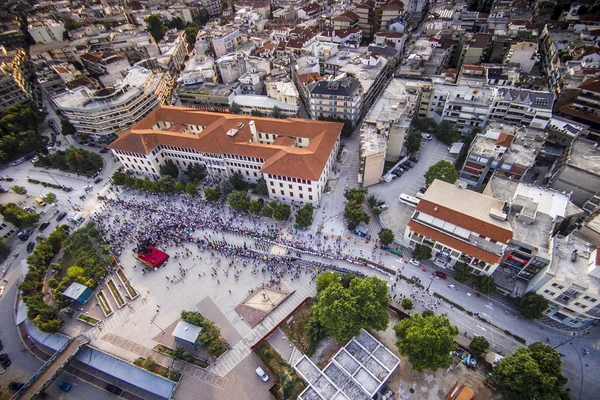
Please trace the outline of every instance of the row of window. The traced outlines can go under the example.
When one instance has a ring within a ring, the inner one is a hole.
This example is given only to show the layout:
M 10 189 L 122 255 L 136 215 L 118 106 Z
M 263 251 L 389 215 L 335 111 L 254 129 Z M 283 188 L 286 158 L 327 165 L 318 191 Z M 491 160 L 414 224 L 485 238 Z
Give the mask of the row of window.
M 267 177 L 270 179 L 280 180 L 285 181 L 297 183 L 306 184 L 311 184 L 312 181 L 297 178 L 275 175 L 267 174 Z
M 283 185 L 283 183 L 279 183 L 279 187 L 281 188 L 285 187 Z M 293 185 L 289 184 L 288 187 L 289 189 L 293 189 Z M 269 182 L 272 187 L 273 185 L 274 187 L 275 183 L 271 181 Z M 308 187 L 308 191 L 311 192 L 312 192 L 312 187 Z M 303 189 L 303 187 L 301 186 L 299 186 L 299 190 L 302 191 Z
M 299 193 L 298 196 L 300 199 L 304 199 L 304 195 L 301 193 Z M 294 192 L 292 191 L 289 192 L 289 197 L 294 197 Z M 280 194 L 283 196 L 285 196 L 285 192 L 284 190 L 280 190 Z M 308 200 L 313 200 L 313 196 L 312 195 L 308 195 Z M 275 189 L 271 189 L 272 194 L 276 194 L 276 190 Z

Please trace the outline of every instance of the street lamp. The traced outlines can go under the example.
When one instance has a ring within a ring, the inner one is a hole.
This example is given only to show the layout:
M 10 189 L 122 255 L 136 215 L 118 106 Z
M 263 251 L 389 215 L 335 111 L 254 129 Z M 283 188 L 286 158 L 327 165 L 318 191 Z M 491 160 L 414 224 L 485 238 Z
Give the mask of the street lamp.
M 426 289 L 426 292 L 428 292 L 433 281 L 435 277 L 435 274 L 432 274 L 430 280 L 430 281 Z

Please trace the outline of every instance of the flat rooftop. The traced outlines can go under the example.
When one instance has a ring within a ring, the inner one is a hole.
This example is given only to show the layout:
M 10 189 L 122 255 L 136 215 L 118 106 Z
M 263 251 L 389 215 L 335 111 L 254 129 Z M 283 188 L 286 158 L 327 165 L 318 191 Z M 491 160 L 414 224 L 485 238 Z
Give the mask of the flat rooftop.
M 412 114 L 417 102 L 417 94 L 411 94 L 406 90 L 405 81 L 397 78 L 391 80 L 387 87 L 370 109 L 364 120 L 366 122 L 375 123 L 380 130 L 389 123 L 393 124 L 404 114 Z
M 596 175 L 600 175 L 600 147 L 596 147 L 596 142 L 581 138 L 574 140 L 572 144 L 570 156 L 567 163 L 569 165 Z
M 205 83 L 190 85 L 179 85 L 177 88 L 177 92 L 184 93 L 190 93 L 203 95 L 210 96 L 229 96 L 234 89 L 239 86 L 239 82 L 234 82 L 227 84 L 221 84 Z
M 141 67 L 136 66 L 129 69 L 126 77 L 115 87 L 110 90 L 106 88 L 99 91 L 93 91 L 86 87 L 81 87 L 69 92 L 62 93 L 54 97 L 53 100 L 61 109 L 70 109 L 90 111 L 113 108 L 128 102 L 145 93 L 153 93 L 162 78 L 162 74 L 155 74 L 151 71 Z
M 360 129 L 360 136 L 361 146 L 360 144 L 361 155 L 366 156 L 383 152 L 387 149 L 387 141 L 385 136 L 378 133 L 379 131 L 373 123 L 363 122 L 363 123 Z
M 564 282 L 568 284 L 576 284 L 585 288 L 587 294 L 600 294 L 600 279 L 589 273 L 590 266 L 589 263 L 595 263 L 596 260 L 590 260 L 590 257 L 595 248 L 585 240 L 575 235 L 564 238 L 556 238 L 554 246 L 553 261 L 548 269 L 547 273 L 553 276 L 556 280 Z M 572 262 L 572 255 L 575 250 L 578 255 L 576 260 Z

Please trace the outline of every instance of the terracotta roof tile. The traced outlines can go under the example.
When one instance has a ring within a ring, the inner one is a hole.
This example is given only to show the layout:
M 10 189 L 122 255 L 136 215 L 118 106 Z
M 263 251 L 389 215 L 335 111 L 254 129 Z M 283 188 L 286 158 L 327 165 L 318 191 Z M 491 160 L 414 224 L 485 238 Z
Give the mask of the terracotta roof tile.
M 188 108 L 164 106 L 156 109 L 129 130 L 123 132 L 108 148 L 147 155 L 160 145 L 167 145 L 192 149 L 206 153 L 239 155 L 265 159 L 261 172 L 310 180 L 318 180 L 338 139 L 343 125 L 338 123 L 290 118 L 286 120 L 204 112 Z M 271 145 L 252 142 L 249 124 L 253 120 L 258 132 L 276 134 L 280 137 Z M 200 134 L 180 133 L 182 125 L 203 125 L 204 129 Z M 307 148 L 291 147 L 298 137 L 309 138 L 310 142 Z M 159 121 L 172 122 L 173 126 L 168 130 L 157 130 L 152 127 Z M 233 136 L 226 135 L 230 129 L 239 127 L 240 122 L 244 126 Z
M 514 139 L 514 137 L 515 136 L 504 133 L 500 133 L 500 134 L 496 142 L 496 145 L 504 147 L 509 148 L 512 143 Z

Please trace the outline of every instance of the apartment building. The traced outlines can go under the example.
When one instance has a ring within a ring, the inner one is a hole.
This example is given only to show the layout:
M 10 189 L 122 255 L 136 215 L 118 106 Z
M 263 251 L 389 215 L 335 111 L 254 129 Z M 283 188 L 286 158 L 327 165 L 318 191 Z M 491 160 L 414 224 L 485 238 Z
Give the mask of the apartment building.
M 173 30 L 168 32 L 159 44 L 160 52 L 161 53 L 157 58 L 157 63 L 167 70 L 172 77 L 184 67 L 185 59 L 187 55 L 187 47 L 185 31 L 183 30 L 179 31 Z
M 183 106 L 196 108 L 207 111 L 222 112 L 229 112 L 234 97 L 241 94 L 241 85 L 238 81 L 226 84 L 218 84 L 210 82 L 200 83 L 180 83 L 176 90 L 177 95 Z
M 362 102 L 363 98 L 361 85 L 357 78 L 351 77 L 344 77 L 342 79 L 313 82 L 308 85 L 311 118 L 316 119 L 322 116 L 346 119 L 350 120 L 353 124 L 357 122 L 360 117 L 362 109 Z
M 404 12 L 404 5 L 401 1 L 395 0 L 388 0 L 382 3 L 371 0 L 363 0 L 357 5 L 354 12 L 359 18 L 358 26 L 362 29 L 363 35 L 363 42 L 367 43 L 371 42 L 375 33 L 381 30 L 386 30 L 387 24 L 402 16 Z
M 93 91 L 83 86 L 53 97 L 53 102 L 76 129 L 80 135 L 89 135 L 100 140 L 108 140 L 118 132 L 127 129 L 145 116 L 156 107 L 164 104 L 170 100 L 170 93 L 172 86 L 172 80 L 168 75 L 153 72 L 141 67 L 136 66 L 130 68 L 122 82 L 116 86 Z
M 566 237 L 557 237 L 552 242 L 552 263 L 528 283 L 528 291 L 533 291 L 549 300 L 551 307 L 545 312 L 547 316 L 571 327 L 578 328 L 588 326 L 600 319 L 600 255 L 598 248 L 579 236 L 575 232 Z
M 492 43 L 492 35 L 490 34 L 478 33 L 473 35 L 465 35 L 461 37 L 459 53 L 459 60 L 458 65 L 460 66 L 464 64 L 471 64 L 475 65 L 485 61 L 490 51 Z
M 594 132 L 595 138 L 600 138 L 600 79 L 589 79 L 580 84 L 577 89 L 577 94 L 574 100 L 566 103 L 560 106 L 560 113 L 579 122 L 589 125 Z
M 24 91 L 21 88 L 16 82 L 10 72 L 6 72 L 2 69 L 0 69 L 0 112 L 1 112 L 12 106 L 28 102 L 31 100 L 28 94 Z
M 452 266 L 459 261 L 468 265 L 476 275 L 491 275 L 502 261 L 514 232 L 507 220 L 510 207 L 506 202 L 436 179 L 428 188 L 418 205 L 409 222 L 404 235 L 405 245 L 414 248 L 418 243 L 433 248 L 434 263 L 445 268 Z
M 598 160 L 600 157 L 600 149 L 595 141 L 582 138 L 578 138 L 573 141 L 568 149 L 564 153 L 562 157 L 555 162 L 550 171 L 549 186 L 560 191 L 570 192 L 573 203 L 591 213 L 597 210 L 599 201 L 593 201 L 600 190 L 600 164 Z
M 221 14 L 222 6 L 222 2 L 219 0 L 201 0 L 200 2 L 202 6 L 202 8 L 206 9 L 211 17 L 217 17 Z
M 475 188 L 487 184 L 493 173 L 520 182 L 531 167 L 535 164 L 537 156 L 541 151 L 545 137 L 544 131 L 496 122 L 493 122 L 487 125 L 484 132 L 476 135 L 471 144 L 464 164 L 459 176 Z
M 552 109 L 555 98 L 553 94 L 546 92 L 523 89 L 501 88 L 493 88 L 493 102 L 490 108 L 488 119 L 492 122 L 496 120 L 511 123 L 518 124 L 540 129 L 545 129 L 549 123 L 552 117 Z
M 209 174 L 216 178 L 227 177 L 237 172 L 250 182 L 255 182 L 262 177 L 266 180 L 270 199 L 287 202 L 304 203 L 316 203 L 320 200 L 337 154 L 342 124 L 300 119 L 275 119 L 203 112 L 188 108 L 163 106 L 153 111 L 108 146 L 127 170 L 133 173 L 158 178 L 161 165 L 170 160 L 182 168 L 195 163 L 205 165 Z
M 508 221 L 513 231 L 513 236 L 500 265 L 493 274 L 497 288 L 501 292 L 512 297 L 519 297 L 528 291 L 528 283 L 533 279 L 551 263 L 552 257 L 552 241 L 556 230 L 564 220 L 581 214 L 581 210 L 570 202 L 569 195 L 547 188 L 516 181 L 496 174 L 489 182 L 483 193 L 509 204 Z
M 213 37 L 211 42 L 215 53 L 215 57 L 219 58 L 229 53 L 233 52 L 236 47 L 238 47 L 242 39 L 240 31 L 237 29 L 228 29 L 220 35 Z
M 447 120 L 455 123 L 460 132 L 464 135 L 468 135 L 475 129 L 482 129 L 487 120 L 488 115 L 492 101 L 493 91 L 486 87 L 474 87 L 459 85 L 435 84 L 433 87 L 433 98 L 430 105 L 428 116 L 432 118 L 439 124 L 442 120 Z
M 518 64 L 521 68 L 521 72 L 529 74 L 537 61 L 538 44 L 533 42 L 518 42 L 511 45 L 510 49 L 504 58 L 504 63 L 513 63 Z
M 46 21 L 42 22 L 36 23 L 28 25 L 28 31 L 34 41 L 38 44 L 46 44 L 54 42 L 59 42 L 64 40 L 63 37 L 64 32 L 66 32 L 64 25 L 58 22 L 52 21 Z

